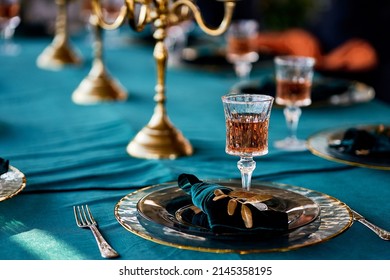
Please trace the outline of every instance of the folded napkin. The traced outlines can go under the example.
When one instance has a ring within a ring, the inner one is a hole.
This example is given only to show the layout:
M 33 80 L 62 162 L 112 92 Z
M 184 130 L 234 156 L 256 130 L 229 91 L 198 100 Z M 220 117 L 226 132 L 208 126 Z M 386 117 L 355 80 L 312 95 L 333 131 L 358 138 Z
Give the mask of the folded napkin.
M 386 129 L 382 126 L 379 126 L 377 129 L 370 131 L 363 129 L 351 128 L 347 129 L 340 143 L 330 143 L 328 147 L 335 149 L 340 152 L 355 155 L 361 156 L 384 157 L 388 157 L 390 154 L 390 129 Z
M 0 158 L 0 175 L 1 175 L 8 172 L 9 168 L 9 160 L 6 160 L 2 158 Z
M 233 191 L 232 189 L 216 184 L 207 183 L 200 180 L 195 176 L 191 174 L 181 174 L 178 178 L 178 183 L 179 187 L 191 196 L 193 204 L 201 210 L 203 215 L 196 215 L 193 221 L 195 224 L 209 227 L 213 232 L 219 233 L 253 232 L 266 233 L 285 232 L 288 228 L 288 218 L 287 213 L 278 211 L 270 210 L 267 205 L 267 200 L 271 201 L 273 197 L 266 194 L 260 194 L 243 191 Z

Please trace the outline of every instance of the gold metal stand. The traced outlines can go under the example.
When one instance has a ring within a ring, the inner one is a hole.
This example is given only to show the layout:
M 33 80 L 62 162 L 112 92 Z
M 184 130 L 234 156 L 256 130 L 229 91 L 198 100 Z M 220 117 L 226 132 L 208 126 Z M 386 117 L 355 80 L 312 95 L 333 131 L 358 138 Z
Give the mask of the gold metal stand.
M 103 62 L 102 55 L 103 57 L 103 49 L 102 28 L 98 25 L 96 16 L 92 15 L 90 19 L 90 23 L 94 33 L 94 58 L 91 70 L 87 76 L 82 81 L 73 93 L 72 96 L 72 100 L 77 104 L 85 105 L 108 101 L 125 100 L 127 97 L 127 92 L 118 81 L 110 77 Z
M 68 0 L 55 0 L 58 8 L 58 12 L 56 20 L 55 33 L 54 39 L 50 45 L 46 47 L 43 51 L 38 57 L 36 62 L 38 67 L 45 69 L 52 70 L 58 70 L 66 65 L 79 65 L 82 61 L 79 55 L 76 51 L 72 49 L 69 43 L 68 37 L 67 26 L 67 8 Z
M 127 152 L 132 156 L 140 158 L 155 159 L 163 158 L 174 159 L 181 156 L 187 156 L 192 155 L 193 149 L 188 140 L 184 137 L 180 131 L 176 129 L 169 119 L 166 111 L 165 78 L 168 54 L 164 41 L 167 35 L 167 28 L 171 26 L 193 17 L 203 31 L 208 34 L 213 36 L 217 36 L 225 32 L 231 21 L 235 4 L 235 0 L 223 0 L 225 9 L 225 14 L 220 26 L 215 29 L 208 28 L 203 20 L 199 8 L 195 5 L 193 0 L 124 0 L 124 5 L 121 9 L 117 19 L 112 23 L 105 22 L 99 0 L 92 0 L 93 13 L 98 16 L 99 21 L 99 25 L 106 29 L 114 29 L 119 27 L 127 18 L 131 27 L 138 32 L 143 30 L 146 25 L 152 22 L 155 28 L 153 35 L 156 41 L 153 54 L 156 61 L 157 69 L 157 82 L 155 88 L 156 93 L 154 99 L 156 103 L 155 109 L 150 121 L 135 137 L 127 146 Z

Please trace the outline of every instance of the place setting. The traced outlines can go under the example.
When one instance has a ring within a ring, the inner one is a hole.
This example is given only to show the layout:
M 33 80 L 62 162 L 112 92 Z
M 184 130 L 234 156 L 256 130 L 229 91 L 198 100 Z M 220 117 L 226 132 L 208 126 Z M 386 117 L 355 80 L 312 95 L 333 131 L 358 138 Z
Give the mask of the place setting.
M 298 126 L 302 111 L 301 107 L 314 107 L 322 105 L 350 105 L 357 103 L 370 101 L 375 95 L 374 90 L 360 83 L 352 83 L 346 80 L 339 80 L 331 78 L 316 78 L 314 67 L 316 61 L 310 57 L 286 55 L 288 56 L 276 56 L 274 60 L 275 74 L 263 78 L 263 86 L 260 90 L 244 88 L 235 88 L 231 91 L 236 94 L 244 92 L 250 94 L 264 94 L 268 93 L 275 98 L 276 105 L 284 107 L 283 111 L 288 129 L 288 136 L 284 139 L 278 140 L 273 144 L 277 149 L 287 151 L 303 151 L 308 150 L 317 156 L 330 160 L 356 166 L 388 170 L 390 169 L 390 125 L 385 123 L 365 124 L 357 124 L 341 127 L 332 128 L 317 132 L 312 135 L 307 139 L 300 139 L 297 135 Z
M 370 102 L 375 98 L 375 92 L 374 88 L 362 82 L 346 79 L 326 76 L 319 73 L 314 74 L 312 86 L 312 106 L 317 107 L 323 107 L 327 106 L 334 107 L 350 106 L 358 104 Z M 257 78 L 236 84 L 232 87 L 232 91 L 236 91 L 237 93 L 244 92 L 256 94 L 269 94 L 274 96 L 276 89 L 275 75 L 271 74 L 270 75 Z
M 353 224 L 353 217 L 349 208 L 342 202 L 325 194 L 299 187 L 274 183 L 260 182 L 253 182 L 251 192 L 240 190 L 240 180 L 212 180 L 200 181 L 191 188 L 205 188 L 204 192 L 209 195 L 209 201 L 194 203 L 194 197 L 185 192 L 177 182 L 172 182 L 148 187 L 127 195 L 119 201 L 115 208 L 115 215 L 120 224 L 129 231 L 141 237 L 154 242 L 178 248 L 200 251 L 223 253 L 253 253 L 277 251 L 281 252 L 300 248 L 324 242 L 346 231 Z M 213 204 L 214 190 L 218 193 L 221 188 L 227 192 L 221 195 L 217 208 L 213 208 Z M 199 204 L 204 202 L 204 209 L 200 211 Z M 183 174 L 181 178 L 188 176 L 196 176 L 189 174 Z
M 266 52 L 258 47 L 257 42 L 259 31 L 259 26 L 256 20 L 233 20 L 223 38 L 218 40 L 206 40 L 198 39 L 199 42 L 190 44 L 182 50 L 180 58 L 183 64 L 189 65 L 207 67 L 211 69 L 233 69 L 238 81 L 231 88 L 232 92 L 270 95 L 276 98 L 277 83 L 276 72 L 276 67 L 280 67 L 281 60 L 288 57 L 304 57 L 296 55 L 277 55 Z M 334 77 L 324 72 L 314 71 L 311 86 L 311 107 L 340 106 L 351 106 L 357 104 L 371 102 L 375 97 L 375 91 L 373 87 L 363 82 L 344 78 Z M 258 75 L 251 70 L 258 68 L 263 72 L 270 73 Z M 276 106 L 284 106 L 277 103 Z
M 247 94 L 229 94 L 222 97 L 226 123 L 226 143 L 225 150 L 227 154 L 238 157 L 237 167 L 241 174 L 241 180 L 221 178 L 217 179 L 200 179 L 194 174 L 181 173 L 175 181 L 152 185 L 135 191 L 121 198 L 115 206 L 114 213 L 117 220 L 126 230 L 147 240 L 176 248 L 206 252 L 247 254 L 248 253 L 282 252 L 322 243 L 336 237 L 350 228 L 355 220 L 367 223 L 365 219 L 350 209 L 348 205 L 334 197 L 314 190 L 281 183 L 252 180 L 252 174 L 257 165 L 253 157 L 266 155 L 268 151 L 268 129 L 270 114 L 274 100 L 272 96 Z M 377 232 L 386 232 L 380 229 L 376 228 Z
M 307 143 L 308 149 L 315 155 L 325 159 L 349 165 L 384 170 L 390 170 L 390 124 L 374 123 L 372 124 L 364 124 L 350 125 L 327 129 L 317 132 L 309 137 Z
M 280 99 L 287 99 L 286 93 L 283 97 L 277 92 L 280 88 L 280 82 L 288 79 L 288 75 L 296 76 L 297 71 L 293 68 L 301 67 L 299 71 L 306 71 L 301 73 L 301 79 L 310 80 L 310 104 L 299 104 L 299 106 L 324 107 L 345 107 L 372 101 L 375 97 L 375 92 L 374 88 L 362 82 L 341 78 L 332 77 L 324 74 L 316 70 L 315 66 L 316 62 L 314 58 L 296 55 L 278 55 L 261 62 L 268 68 L 270 74 L 255 78 L 242 80 L 231 87 L 231 91 L 238 93 L 265 94 L 270 95 L 278 99 L 276 106 L 286 106 L 286 100 L 284 102 Z M 298 94 L 291 94 L 297 99 L 302 99 Z M 285 83 L 282 84 L 286 87 L 289 86 L 291 91 L 293 90 L 292 86 Z M 301 84 L 302 87 L 307 89 L 309 84 Z M 306 65 L 306 70 L 303 70 L 304 65 Z M 302 96 L 307 94 L 301 94 Z
M 334 149 L 334 154 L 353 149 L 350 145 L 370 156 L 383 151 L 383 147 L 378 147 L 372 139 L 372 147 L 356 147 L 350 136 L 342 136 L 339 130 L 331 130 L 327 136 L 320 132 L 308 140 L 297 138 L 298 121 L 302 113 L 301 107 L 306 107 L 318 101 L 313 101 L 314 71 L 315 60 L 309 57 L 295 56 L 277 56 L 274 60 L 276 70 L 272 82 L 275 89 L 260 93 L 243 90 L 233 90 L 222 98 L 226 124 L 226 138 L 225 153 L 238 157 L 237 167 L 241 174 L 241 180 L 222 178 L 199 178 L 194 174 L 181 173 L 175 181 L 149 186 L 124 196 L 115 206 L 115 217 L 124 228 L 137 235 L 150 241 L 178 248 L 200 251 L 223 253 L 237 253 L 282 252 L 322 243 L 339 235 L 351 227 L 354 221 L 362 222 L 384 240 L 388 240 L 390 236 L 388 232 L 373 225 L 343 202 L 334 197 L 314 190 L 281 183 L 252 180 L 252 174 L 256 167 L 254 157 L 267 155 L 268 151 L 268 130 L 271 112 L 274 102 L 283 107 L 289 136 L 272 144 L 278 149 L 289 151 L 301 151 L 308 150 L 317 155 L 314 151 L 322 148 L 324 139 L 328 139 L 327 149 Z M 333 86 L 333 90 L 350 91 L 350 84 L 342 82 L 329 84 L 327 89 L 322 85 L 323 96 L 329 95 L 328 89 Z M 370 133 L 380 133 L 381 143 L 388 141 L 389 127 L 383 125 L 374 127 L 364 127 L 373 129 Z M 366 144 L 367 134 L 363 140 L 356 141 Z M 244 80 L 249 76 L 246 71 Z
M 15 196 L 19 193 L 25 188 L 26 184 L 26 178 L 24 174 L 20 170 L 13 166 L 9 164 L 9 160 L 0 158 L 0 202 L 11 198 Z

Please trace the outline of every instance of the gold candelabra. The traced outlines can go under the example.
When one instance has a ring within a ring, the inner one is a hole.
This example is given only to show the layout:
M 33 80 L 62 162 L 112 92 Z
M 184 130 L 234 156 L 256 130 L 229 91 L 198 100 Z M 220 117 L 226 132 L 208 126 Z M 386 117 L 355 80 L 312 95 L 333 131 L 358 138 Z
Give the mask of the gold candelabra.
M 89 20 L 93 34 L 94 41 L 93 45 L 94 53 L 94 58 L 91 70 L 75 90 L 72 95 L 72 100 L 77 104 L 85 105 L 108 101 L 123 100 L 127 99 L 127 93 L 120 83 L 111 77 L 108 73 L 103 61 L 103 40 L 102 36 L 103 30 L 98 24 L 97 18 L 95 15 L 91 15 Z
M 199 26 L 202 31 L 211 36 L 218 36 L 224 33 L 227 29 L 231 21 L 235 5 L 236 0 L 218 0 L 224 2 L 224 16 L 219 26 L 215 28 L 209 28 L 203 19 L 200 10 L 193 0 L 125 0 L 117 18 L 111 23 L 107 23 L 104 19 L 100 0 L 92 0 L 92 9 L 98 20 L 98 24 L 105 29 L 115 29 L 121 26 L 127 18 L 132 29 L 138 32 L 142 31 L 146 25 L 152 23 L 154 27 L 154 31 L 153 36 L 156 41 L 153 54 L 156 61 L 157 71 L 157 79 L 154 99 L 156 103 L 153 114 L 149 122 L 129 143 L 127 147 L 127 151 L 131 156 L 150 159 L 165 158 L 174 159 L 181 156 L 188 156 L 193 153 L 193 149 L 190 143 L 182 134 L 171 122 L 166 111 L 166 93 L 165 81 L 168 53 L 164 41 L 167 35 L 167 28 L 188 19 L 193 18 Z
M 56 0 L 57 10 L 57 14 L 55 26 L 55 35 L 51 44 L 44 49 L 42 53 L 38 56 L 37 61 L 37 66 L 44 69 L 54 70 L 58 70 L 66 65 L 77 65 L 81 64 L 82 60 L 79 55 L 71 46 L 69 42 L 69 38 L 67 28 L 67 13 L 68 3 L 72 0 Z

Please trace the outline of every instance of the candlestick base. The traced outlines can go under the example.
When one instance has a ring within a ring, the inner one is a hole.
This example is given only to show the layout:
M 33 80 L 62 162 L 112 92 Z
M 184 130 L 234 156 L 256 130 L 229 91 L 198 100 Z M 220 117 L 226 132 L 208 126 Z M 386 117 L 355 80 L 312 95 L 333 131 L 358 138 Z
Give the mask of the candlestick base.
M 193 154 L 193 149 L 190 143 L 184 137 L 181 132 L 176 129 L 166 118 L 158 125 L 154 125 L 152 121 L 139 132 L 132 141 L 128 144 L 127 149 L 128 154 L 134 157 L 149 159 L 175 159 L 182 156 L 189 156 Z
M 103 102 L 118 101 L 122 101 L 127 99 L 127 95 L 126 91 L 119 82 L 112 78 L 106 73 L 104 71 L 98 74 L 99 75 L 94 74 L 94 69 L 92 69 L 86 78 L 85 77 L 73 93 L 72 98 L 73 102 L 77 104 L 85 105 Z
M 67 44 L 56 44 L 54 39 L 54 42 L 45 48 L 42 53 L 38 56 L 37 61 L 37 65 L 39 68 L 53 70 L 58 70 L 62 68 L 67 65 L 81 65 L 82 61 L 78 54 Z

